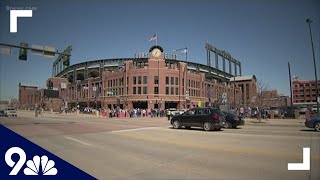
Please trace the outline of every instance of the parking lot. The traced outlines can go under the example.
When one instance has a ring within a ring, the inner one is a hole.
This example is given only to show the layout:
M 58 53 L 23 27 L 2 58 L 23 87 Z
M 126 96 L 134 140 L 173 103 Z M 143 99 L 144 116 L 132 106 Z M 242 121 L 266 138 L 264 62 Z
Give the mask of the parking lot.
M 100 179 L 267 179 L 313 179 L 318 180 L 320 176 L 320 134 L 303 126 L 304 119 L 280 119 L 264 120 L 260 123 L 254 119 L 246 119 L 246 124 L 235 129 L 223 129 L 219 131 L 206 132 L 200 129 L 194 128 L 189 130 L 185 129 L 173 129 L 165 118 L 144 118 L 110 119 L 88 115 L 73 115 L 51 114 L 47 113 L 35 118 L 33 112 L 18 112 L 18 117 L 14 118 L 0 117 L 0 123 L 92 175 Z M 302 163 L 302 147 L 311 147 L 311 171 L 287 171 L 287 163 Z

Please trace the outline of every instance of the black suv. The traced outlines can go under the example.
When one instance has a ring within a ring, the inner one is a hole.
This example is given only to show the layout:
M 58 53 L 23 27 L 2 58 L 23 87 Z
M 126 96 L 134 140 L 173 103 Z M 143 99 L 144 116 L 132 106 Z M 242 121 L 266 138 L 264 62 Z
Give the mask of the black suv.
M 173 128 L 178 129 L 182 127 L 183 126 L 186 128 L 196 127 L 200 127 L 204 129 L 206 131 L 215 130 L 219 130 L 223 127 L 225 122 L 224 118 L 224 114 L 219 110 L 221 109 L 211 108 L 207 107 L 209 108 L 195 108 L 191 109 L 180 115 L 173 116 L 171 120 L 171 125 L 172 123 Z

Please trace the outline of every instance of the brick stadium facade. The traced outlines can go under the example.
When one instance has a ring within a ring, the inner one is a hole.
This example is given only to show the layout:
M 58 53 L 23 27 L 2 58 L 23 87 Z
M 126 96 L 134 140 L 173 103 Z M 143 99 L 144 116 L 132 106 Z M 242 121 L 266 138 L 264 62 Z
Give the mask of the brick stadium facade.
M 134 58 L 106 59 L 85 62 L 72 65 L 59 72 L 53 69 L 53 73 L 54 77 L 49 78 L 47 82 L 52 82 L 53 88 L 59 92 L 59 99 L 61 99 L 61 106 L 67 106 L 71 108 L 79 106 L 96 108 L 112 109 L 118 107 L 127 109 L 136 108 L 143 108 L 148 109 L 159 108 L 163 109 L 175 107 L 173 108 L 183 109 L 200 105 L 218 105 L 222 104 L 222 95 L 225 96 L 226 103 L 233 107 L 233 101 L 238 106 L 249 106 L 250 104 L 243 100 L 243 88 L 236 84 L 235 89 L 231 82 L 233 75 L 209 66 L 175 59 L 175 56 L 170 56 L 166 54 L 160 46 L 153 46 L 148 53 Z M 254 84 L 249 88 L 255 88 L 255 76 L 251 83 Z M 256 91 L 252 91 L 249 96 L 254 96 Z
M 293 103 L 297 105 L 304 104 L 309 105 L 316 104 L 316 81 L 314 80 L 295 80 L 292 82 L 293 90 Z M 320 81 L 318 81 L 318 86 L 319 98 L 320 96 Z

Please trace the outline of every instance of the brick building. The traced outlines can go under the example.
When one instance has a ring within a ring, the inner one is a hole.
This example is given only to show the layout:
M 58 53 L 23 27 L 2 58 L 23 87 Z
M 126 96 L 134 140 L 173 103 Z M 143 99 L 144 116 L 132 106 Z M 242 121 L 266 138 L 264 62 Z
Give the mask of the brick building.
M 55 111 L 59 111 L 63 105 L 63 99 L 58 96 L 60 96 L 60 92 L 56 88 L 52 89 L 38 89 L 38 87 L 30 85 L 24 85 L 20 83 L 19 84 L 19 103 L 18 107 L 21 109 L 33 109 L 37 107 L 49 110 L 51 109 Z M 58 79 L 54 81 L 59 81 L 63 80 L 60 78 L 56 78 Z
M 262 91 L 261 94 L 262 106 L 265 107 L 277 107 L 286 106 L 290 105 L 290 98 L 288 96 L 280 95 L 277 90 L 264 90 L 266 91 Z
M 19 108 L 22 109 L 30 108 L 34 108 L 34 106 L 36 102 L 36 92 L 38 91 L 38 87 L 30 85 L 24 85 L 20 83 L 19 84 L 19 100 L 18 98 L 19 104 Z
M 233 75 L 212 67 L 192 62 L 188 62 L 176 59 L 176 57 L 163 52 L 163 49 L 159 46 L 154 46 L 148 52 L 133 58 L 105 59 L 85 62 L 68 66 L 58 73 L 54 67 L 53 72 L 54 77 L 48 79 L 47 86 L 59 92 L 59 98 L 63 102 L 59 105 L 71 108 L 78 106 L 82 107 L 105 108 L 115 108 L 118 106 L 121 108 L 146 108 L 150 109 L 155 108 L 159 108 L 163 109 L 172 107 L 182 109 L 199 105 L 213 105 L 226 104 L 233 105 L 235 91 L 237 105 L 248 101 L 243 101 L 243 88 L 236 82 L 235 90 L 230 81 Z M 249 84 L 251 89 L 255 87 L 255 76 L 253 81 L 252 79 Z M 249 97 L 253 96 L 256 91 L 250 90 L 245 93 L 249 93 Z
M 257 88 L 256 84 L 257 80 L 255 76 L 256 75 L 250 75 L 248 76 L 244 76 L 232 78 L 229 80 L 233 83 L 235 80 L 235 84 L 236 88 L 240 88 L 241 92 L 242 92 L 239 99 L 240 99 L 240 101 L 238 105 L 245 107 L 252 106 L 254 106 L 256 102 L 257 92 Z
M 316 81 L 314 80 L 294 80 L 293 82 L 292 80 L 293 98 L 293 103 L 296 104 L 316 104 Z M 320 97 L 320 81 L 318 81 L 318 91 Z

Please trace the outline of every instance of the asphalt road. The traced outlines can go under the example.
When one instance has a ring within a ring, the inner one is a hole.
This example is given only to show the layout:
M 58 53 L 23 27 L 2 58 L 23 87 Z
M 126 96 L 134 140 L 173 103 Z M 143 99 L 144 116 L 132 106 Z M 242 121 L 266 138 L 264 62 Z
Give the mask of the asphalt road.
M 303 120 L 265 120 L 261 123 L 256 123 L 256 120 L 248 119 L 245 126 L 234 129 L 224 129 L 220 131 L 205 132 L 195 128 L 190 130 L 182 129 L 178 130 L 172 129 L 166 118 L 105 119 L 87 115 L 56 115 L 46 114 L 42 117 L 35 118 L 32 113 L 20 112 L 18 118 L 0 118 L 0 123 L 11 129 L 97 178 L 102 179 L 267 179 L 281 179 L 300 180 L 309 179 L 320 180 L 320 133 L 304 127 Z M 287 171 L 287 163 L 302 163 L 302 147 L 311 147 L 311 171 Z

